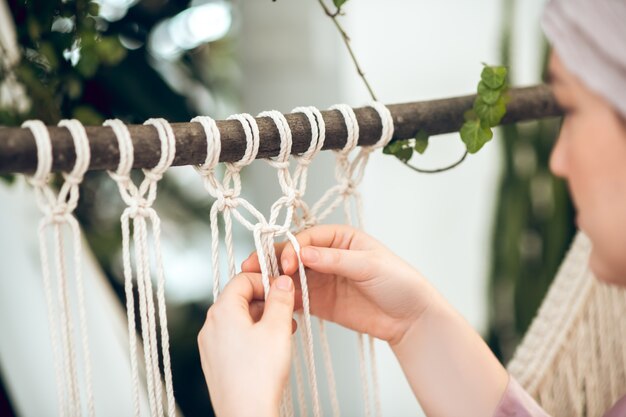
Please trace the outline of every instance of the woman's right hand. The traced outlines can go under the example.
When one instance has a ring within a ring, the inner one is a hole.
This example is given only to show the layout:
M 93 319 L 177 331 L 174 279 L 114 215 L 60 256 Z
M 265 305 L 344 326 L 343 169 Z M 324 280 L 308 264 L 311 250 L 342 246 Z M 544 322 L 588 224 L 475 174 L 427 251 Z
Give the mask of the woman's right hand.
M 411 326 L 438 296 L 420 273 L 376 240 L 360 230 L 344 225 L 319 225 L 299 233 L 296 237 L 301 248 L 300 256 L 306 268 L 311 313 L 325 320 L 331 321 L 356 331 L 372 335 L 393 345 L 400 341 Z M 292 244 L 286 242 L 275 245 L 284 274 L 296 277 L 298 273 L 298 259 Z M 254 253 L 242 263 L 242 272 L 260 272 L 258 256 Z M 299 279 L 294 278 L 296 288 L 300 290 Z

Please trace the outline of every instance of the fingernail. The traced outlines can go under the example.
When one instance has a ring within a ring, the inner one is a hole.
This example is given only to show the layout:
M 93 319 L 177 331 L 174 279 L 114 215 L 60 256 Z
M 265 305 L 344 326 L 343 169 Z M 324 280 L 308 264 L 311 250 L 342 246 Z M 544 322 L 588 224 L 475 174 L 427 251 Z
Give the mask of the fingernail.
M 284 259 L 282 259 L 281 262 L 283 270 L 284 271 L 289 269 L 291 261 L 287 258 Z
M 319 252 L 318 250 L 311 247 L 303 247 L 301 251 L 301 256 L 303 260 L 308 262 L 313 263 L 317 262 L 319 259 Z
M 291 278 L 287 276 L 279 276 L 276 280 L 275 284 L 278 289 L 286 291 L 291 291 L 293 287 L 293 283 Z

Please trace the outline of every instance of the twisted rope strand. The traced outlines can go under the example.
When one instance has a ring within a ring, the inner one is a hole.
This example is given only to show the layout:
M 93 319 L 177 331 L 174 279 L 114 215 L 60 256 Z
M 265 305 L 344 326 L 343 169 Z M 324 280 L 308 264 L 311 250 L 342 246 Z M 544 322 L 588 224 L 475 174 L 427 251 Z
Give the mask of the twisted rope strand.
M 30 129 L 36 141 L 38 160 L 37 170 L 29 181 L 35 188 L 36 201 L 43 215 L 38 228 L 44 292 L 49 316 L 49 322 L 59 406 L 59 416 L 78 416 L 82 411 L 77 370 L 77 360 L 74 344 L 74 327 L 69 300 L 67 271 L 65 263 L 64 246 L 61 227 L 66 224 L 70 229 L 72 239 L 73 271 L 76 288 L 79 327 L 83 364 L 86 405 L 88 415 L 93 417 L 95 413 L 92 385 L 91 363 L 88 339 L 84 289 L 82 275 L 80 228 L 72 213 L 76 207 L 79 195 L 79 186 L 89 165 L 90 159 L 89 143 L 83 126 L 77 120 L 62 120 L 58 125 L 68 129 L 74 143 L 76 155 L 76 162 L 71 172 L 63 174 L 64 182 L 57 194 L 48 184 L 52 165 L 52 151 L 49 133 L 42 121 L 28 120 L 22 126 Z M 51 280 L 48 246 L 46 242 L 46 231 L 52 228 L 54 248 L 54 258 L 56 266 L 57 294 L 59 310 L 60 333 L 57 330 Z
M 176 149 L 176 143 L 172 127 L 163 119 L 149 119 L 144 124 L 154 126 L 160 139 L 161 149 L 160 159 L 155 167 L 143 170 L 144 178 L 138 187 L 131 181 L 130 174 L 133 163 L 133 148 L 132 139 L 126 126 L 120 120 L 107 120 L 104 125 L 112 128 L 117 138 L 120 151 L 120 160 L 117 171 L 108 173 L 117 184 L 122 199 L 127 206 L 121 216 L 123 257 L 132 385 L 133 408 L 135 417 L 140 416 L 139 393 L 139 376 L 137 358 L 137 337 L 135 329 L 135 307 L 133 291 L 132 263 L 130 253 L 130 222 L 132 218 L 138 300 L 149 407 L 152 416 L 164 417 L 163 398 L 163 388 L 159 363 L 159 352 L 156 315 L 158 311 L 161 340 L 160 339 L 168 417 L 174 417 L 176 413 L 169 349 L 169 335 L 167 327 L 167 315 L 165 299 L 165 281 L 160 240 L 161 231 L 160 220 L 152 205 L 156 199 L 157 185 L 174 160 Z M 151 275 L 148 224 L 147 219 L 150 220 L 156 269 L 156 309 Z
M 358 144 L 359 130 L 358 122 L 352 108 L 344 104 L 332 106 L 330 110 L 339 110 L 345 122 L 347 131 L 347 140 L 343 149 L 336 151 L 336 165 L 335 174 L 337 185 L 328 190 L 312 207 L 308 225 L 320 222 L 334 211 L 342 203 L 347 224 L 354 224 L 351 205 L 353 200 L 356 213 L 356 227 L 363 228 L 363 218 L 362 199 L 357 187 L 362 181 L 367 163 L 371 152 L 384 146 L 391 140 L 394 130 L 393 118 L 386 106 L 378 102 L 374 102 L 369 105 L 376 110 L 381 120 L 381 137 L 374 145 L 361 148 L 356 156 L 352 160 L 348 159 L 350 154 Z M 358 334 L 359 363 L 365 406 L 365 416 L 371 416 L 371 403 L 373 402 L 377 417 L 381 416 L 380 398 L 378 384 L 375 380 L 372 384 L 374 390 L 371 397 L 367 373 L 366 363 L 369 362 L 373 380 L 377 376 L 377 369 L 375 360 L 374 343 L 371 337 L 369 344 L 369 361 L 368 361 L 363 334 Z

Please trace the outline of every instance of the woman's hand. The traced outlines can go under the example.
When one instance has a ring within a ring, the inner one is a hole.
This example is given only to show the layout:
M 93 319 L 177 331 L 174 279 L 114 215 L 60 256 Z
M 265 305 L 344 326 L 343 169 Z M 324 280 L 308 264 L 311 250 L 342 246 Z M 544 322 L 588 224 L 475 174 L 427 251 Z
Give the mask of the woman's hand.
M 331 321 L 351 329 L 388 341 L 392 345 L 400 341 L 407 330 L 422 314 L 433 300 L 434 291 L 417 271 L 374 239 L 361 231 L 346 225 L 319 225 L 301 232 L 296 237 L 301 247 L 301 258 L 307 269 L 308 286 L 310 297 L 311 313 L 325 320 Z M 298 274 L 298 258 L 291 243 L 277 244 L 277 251 L 284 274 L 292 276 Z M 244 272 L 260 272 L 258 256 L 254 253 L 241 265 Z M 299 287 L 299 280 L 295 279 L 296 287 Z
M 292 315 L 294 307 L 294 287 L 291 277 L 281 276 L 273 281 L 267 300 L 263 301 L 263 287 L 260 274 L 242 273 L 233 278 L 215 303 L 208 311 L 206 321 L 198 336 L 202 367 L 216 415 L 223 417 L 256 417 L 277 416 L 282 391 L 288 380 L 291 353 Z
M 426 414 L 430 416 L 489 416 L 493 414 L 508 382 L 508 374 L 477 333 L 430 285 L 416 270 L 392 253 L 381 244 L 363 232 L 348 226 L 324 225 L 311 228 L 297 235 L 303 263 L 308 269 L 307 273 L 311 310 L 313 314 L 357 331 L 366 333 L 389 342 L 414 392 Z M 291 244 L 279 244 L 277 248 L 284 274 L 296 275 L 298 267 L 296 254 Z M 242 265 L 243 271 L 259 271 L 258 258 L 253 254 Z

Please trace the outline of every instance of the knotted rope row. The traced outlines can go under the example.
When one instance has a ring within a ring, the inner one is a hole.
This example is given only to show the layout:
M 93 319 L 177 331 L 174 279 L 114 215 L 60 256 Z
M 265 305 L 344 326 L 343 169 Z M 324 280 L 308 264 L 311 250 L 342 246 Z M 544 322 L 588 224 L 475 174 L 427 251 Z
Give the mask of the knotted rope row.
M 276 111 L 260 113 L 259 117 L 270 117 L 278 128 L 281 139 L 281 146 L 278 158 L 267 161 L 278 170 L 278 176 L 283 194 L 272 206 L 269 221 L 253 206 L 240 196 L 241 188 L 240 169 L 255 159 L 258 149 L 259 136 L 255 118 L 246 114 L 230 116 L 240 121 L 246 135 L 247 143 L 246 151 L 241 160 L 233 164 L 226 164 L 226 171 L 221 182 L 216 178 L 215 167 L 219 159 L 219 132 L 213 120 L 207 117 L 198 117 L 191 120 L 202 124 L 207 138 L 207 157 L 205 163 L 197 168 L 202 177 L 206 189 L 216 200 L 211 209 L 213 284 L 214 300 L 219 294 L 219 244 L 218 213 L 222 213 L 225 225 L 225 238 L 230 276 L 234 275 L 235 269 L 234 255 L 232 249 L 232 215 L 246 228 L 252 232 L 259 259 L 264 289 L 267 297 L 270 286 L 270 276 L 279 276 L 279 270 L 274 247 L 275 238 L 284 235 L 295 247 L 299 258 L 299 244 L 290 230 L 295 208 L 302 204 L 301 195 L 304 190 L 299 179 L 304 178 L 302 166 L 309 163 L 304 161 L 292 176 L 289 171 L 289 158 L 291 151 L 291 132 L 284 116 Z M 307 282 L 304 267 L 299 261 L 300 282 L 302 290 L 304 325 L 303 343 L 305 350 L 305 358 L 312 395 L 313 413 L 316 417 L 321 415 L 316 377 Z M 298 386 L 298 396 L 301 415 L 307 413 L 302 387 L 302 372 L 296 368 L 296 382 Z M 289 386 L 281 402 L 281 415 L 293 416 L 293 408 Z M 247 220 L 239 210 L 244 209 L 253 217 L 253 221 Z M 278 219 L 282 208 L 286 209 L 284 221 L 279 224 Z
M 307 204 L 302 198 L 306 189 L 308 168 L 312 160 L 321 150 L 324 144 L 326 135 L 325 128 L 325 123 L 321 113 L 316 107 L 298 107 L 292 110 L 292 113 L 302 113 L 306 116 L 311 128 L 312 135 L 309 147 L 303 154 L 293 157 L 297 162 L 297 166 L 294 173 L 294 179 L 297 190 L 296 197 L 293 203 L 293 221 L 294 231 L 298 232 L 305 228 L 310 215 L 310 211 Z M 318 322 L 320 330 L 320 344 L 322 349 L 323 359 L 327 379 L 330 402 L 334 417 L 340 417 L 340 409 L 337 394 L 336 384 L 328 340 L 323 320 L 318 318 Z M 296 378 L 298 377 L 299 365 L 297 355 L 294 359 Z M 298 314 L 297 319 L 299 325 L 303 326 L 303 319 L 302 315 Z M 301 215 L 296 212 L 299 207 Z
M 85 297 L 82 273 L 80 228 L 73 214 L 78 202 L 79 194 L 79 186 L 89 165 L 90 151 L 88 139 L 83 126 L 77 120 L 62 120 L 58 125 L 67 128 L 72 136 L 76 153 L 76 163 L 71 172 L 63 174 L 64 181 L 57 195 L 48 184 L 52 163 L 52 151 L 49 133 L 43 122 L 36 120 L 25 121 L 22 126 L 30 129 L 36 141 L 38 158 L 37 170 L 29 182 L 34 186 L 37 204 L 44 216 L 39 223 L 39 239 L 43 281 L 49 321 L 56 382 L 59 400 L 59 415 L 73 417 L 83 414 L 79 389 L 78 366 L 74 341 L 74 324 L 68 292 L 68 276 L 65 259 L 62 226 L 69 226 L 72 235 L 73 259 L 73 271 L 77 295 L 79 327 L 83 360 L 85 393 L 87 412 L 90 417 L 95 415 L 93 399 L 90 352 L 88 340 L 85 304 Z M 55 262 L 61 348 L 59 345 L 59 335 L 57 329 L 55 304 L 53 299 L 49 249 L 46 240 L 46 231 L 51 228 L 53 233 L 54 258 Z
M 358 122 L 355 114 L 350 106 L 343 104 L 332 106 L 331 110 L 338 110 L 344 119 L 348 133 L 345 147 L 336 152 L 336 159 L 335 176 L 337 184 L 331 188 L 314 204 L 306 221 L 307 226 L 312 226 L 322 221 L 336 209 L 339 205 L 343 205 L 346 222 L 359 228 L 363 227 L 362 197 L 357 187 L 362 181 L 367 163 L 370 155 L 374 150 L 384 147 L 391 140 L 394 130 L 393 118 L 386 106 L 378 102 L 373 102 L 369 105 L 376 110 L 380 117 L 382 126 L 380 139 L 373 145 L 361 148 L 354 158 L 350 160 L 350 154 L 358 144 L 359 130 Z M 374 340 L 373 336 L 368 336 L 369 345 L 369 362 L 366 353 L 365 348 L 364 334 L 358 333 L 359 363 L 365 407 L 365 416 L 372 417 L 371 403 L 374 403 L 375 416 L 380 417 L 382 414 L 379 392 Z M 370 395 L 370 388 L 367 373 L 367 362 L 370 363 L 372 378 L 372 395 Z M 356 216 L 356 224 L 353 220 L 351 201 L 354 201 Z M 320 320 L 321 334 L 325 336 L 324 323 Z
M 144 178 L 138 188 L 132 181 L 130 177 L 134 157 L 132 139 L 126 126 L 120 120 L 108 120 L 103 124 L 112 128 L 118 140 L 120 152 L 120 162 L 115 173 L 108 172 L 117 184 L 122 199 L 127 206 L 121 217 L 123 261 L 129 340 L 134 412 L 135 417 L 140 416 L 139 393 L 139 380 L 137 358 L 137 337 L 135 329 L 135 304 L 133 290 L 133 277 L 130 242 L 130 222 L 132 218 L 136 278 L 139 297 L 139 308 L 149 404 L 151 415 L 160 417 L 164 416 L 162 389 L 159 364 L 156 317 L 150 265 L 150 256 L 148 242 L 148 218 L 152 228 L 157 286 L 157 301 L 161 338 L 161 348 L 167 405 L 167 416 L 175 417 L 175 406 L 170 359 L 165 298 L 165 280 L 160 241 L 161 230 L 159 217 L 152 206 L 156 198 L 157 184 L 174 160 L 176 150 L 174 134 L 169 124 L 163 119 L 150 119 L 143 124 L 153 125 L 157 131 L 161 144 L 161 158 L 153 169 L 144 169 Z

